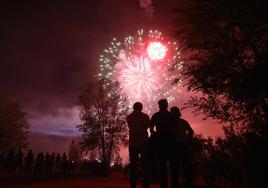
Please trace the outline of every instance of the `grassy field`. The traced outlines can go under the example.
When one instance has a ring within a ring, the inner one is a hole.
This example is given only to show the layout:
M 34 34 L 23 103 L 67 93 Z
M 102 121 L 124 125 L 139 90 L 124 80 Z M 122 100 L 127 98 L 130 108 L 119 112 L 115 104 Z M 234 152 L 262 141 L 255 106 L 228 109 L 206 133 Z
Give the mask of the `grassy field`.
M 65 176 L 51 177 L 47 176 L 43 177 L 42 176 L 28 177 L 5 177 L 0 179 L 0 188 L 128 188 L 129 186 L 128 181 L 124 180 L 124 178 L 117 174 L 118 175 L 114 175 L 107 177 L 95 177 L 89 176 L 91 177 L 83 176 L 76 177 L 72 176 Z
M 20 176 L 12 177 L 0 177 L 0 188 L 130 188 L 128 181 L 125 180 L 122 173 L 115 173 L 107 177 L 82 176 L 70 176 L 72 175 L 64 176 L 57 176 L 59 177 L 51 176 L 38 176 L 24 177 Z M 149 188 L 159 188 L 159 184 L 152 184 Z M 195 188 L 205 188 L 208 186 L 202 186 L 192 186 Z M 136 188 L 142 188 L 141 184 L 140 182 Z M 181 185 L 180 188 L 184 188 Z

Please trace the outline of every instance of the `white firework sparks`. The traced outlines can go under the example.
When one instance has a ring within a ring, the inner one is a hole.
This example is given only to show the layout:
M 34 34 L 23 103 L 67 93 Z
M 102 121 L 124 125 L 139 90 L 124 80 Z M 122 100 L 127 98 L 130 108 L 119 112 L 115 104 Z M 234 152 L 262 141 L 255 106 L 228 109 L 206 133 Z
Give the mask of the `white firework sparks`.
M 174 101 L 180 92 L 180 86 L 181 80 L 176 84 L 172 86 L 172 81 L 176 78 L 180 77 L 180 70 L 183 66 L 183 63 L 180 59 L 180 54 L 175 42 L 166 42 L 159 31 L 150 31 L 146 35 L 143 30 L 139 30 L 137 35 L 133 36 L 129 36 L 122 42 L 114 38 L 111 43 L 110 47 L 104 50 L 104 54 L 100 55 L 100 73 L 98 74 L 99 78 L 104 78 L 119 82 L 122 89 L 128 98 L 130 107 L 132 106 L 134 102 L 139 101 L 143 103 L 147 113 L 151 113 L 152 111 L 157 109 L 157 101 L 162 98 L 167 98 L 169 102 Z M 173 69 L 173 71 L 169 70 Z

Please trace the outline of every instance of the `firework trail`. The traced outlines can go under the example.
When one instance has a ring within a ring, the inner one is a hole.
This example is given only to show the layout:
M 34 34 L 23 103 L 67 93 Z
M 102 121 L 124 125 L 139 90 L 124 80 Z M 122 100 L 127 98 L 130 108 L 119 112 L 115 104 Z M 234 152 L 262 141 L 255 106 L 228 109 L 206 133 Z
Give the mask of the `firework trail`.
M 103 54 L 100 55 L 100 72 L 97 76 L 101 79 L 104 78 L 119 82 L 122 89 L 128 99 L 130 107 L 136 102 L 139 101 L 143 103 L 145 111 L 150 114 L 158 109 L 157 105 L 157 101 L 162 98 L 167 98 L 169 102 L 173 102 L 179 97 L 181 80 L 176 84 L 172 84 L 175 78 L 181 77 L 180 73 L 184 63 L 180 59 L 180 54 L 176 42 L 165 41 L 160 32 L 156 30 L 147 32 L 143 30 L 139 30 L 135 36 L 127 36 L 122 42 L 114 38 L 108 48 L 104 49 Z

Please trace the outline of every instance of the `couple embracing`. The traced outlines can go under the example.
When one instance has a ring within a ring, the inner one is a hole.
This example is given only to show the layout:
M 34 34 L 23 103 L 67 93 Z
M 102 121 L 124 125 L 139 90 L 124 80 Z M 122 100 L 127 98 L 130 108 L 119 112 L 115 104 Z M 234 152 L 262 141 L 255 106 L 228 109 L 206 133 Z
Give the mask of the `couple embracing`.
M 168 184 L 168 177 L 167 166 L 169 163 L 169 167 L 171 176 L 171 186 L 174 188 L 179 188 L 179 180 L 178 175 L 180 163 L 182 164 L 185 177 L 185 183 L 189 185 L 191 184 L 190 165 L 188 148 L 189 142 L 194 133 L 188 122 L 181 118 L 181 114 L 179 108 L 173 106 L 168 112 L 168 102 L 165 98 L 158 101 L 159 111 L 154 114 L 150 120 L 148 115 L 142 112 L 143 105 L 139 102 L 136 102 L 133 106 L 133 112 L 127 116 L 127 121 L 129 128 L 129 146 L 130 168 L 130 184 L 131 188 L 136 188 L 137 180 L 137 166 L 139 155 L 140 157 L 142 170 L 143 188 L 149 188 L 150 181 L 149 168 L 152 156 L 150 152 L 150 144 L 148 144 L 149 139 L 147 129 L 149 128 L 151 137 L 157 138 L 155 143 L 154 141 L 154 146 L 157 150 L 156 154 L 158 159 L 160 179 L 160 188 L 167 188 Z

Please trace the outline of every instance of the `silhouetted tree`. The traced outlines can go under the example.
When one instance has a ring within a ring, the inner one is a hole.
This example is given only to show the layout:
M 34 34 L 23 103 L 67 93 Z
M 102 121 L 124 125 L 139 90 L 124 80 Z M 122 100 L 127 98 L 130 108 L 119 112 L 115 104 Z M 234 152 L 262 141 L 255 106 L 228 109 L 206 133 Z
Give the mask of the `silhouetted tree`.
M 119 83 L 106 80 L 101 80 L 95 85 L 90 85 L 82 94 L 79 99 L 81 108 L 81 116 L 82 124 L 78 126 L 79 130 L 83 132 L 82 139 L 82 145 L 84 149 L 88 151 L 97 149 L 100 155 L 105 166 L 108 167 L 112 158 L 112 156 L 119 152 L 119 146 L 126 144 L 128 136 L 126 121 L 126 116 L 128 109 L 126 102 L 126 98 L 122 94 L 118 84 Z
M 211 153 L 213 153 L 214 147 L 212 138 L 205 138 L 201 135 L 194 135 L 190 143 L 190 147 L 189 147 L 191 155 L 190 154 L 191 159 L 192 169 L 194 177 L 194 178 L 201 177 L 209 183 L 211 182 L 210 178 L 209 165 L 209 161 Z
M 254 124 L 249 126 L 252 127 L 258 126 L 259 128 L 254 130 L 248 129 L 241 130 L 239 129 L 235 129 L 235 126 L 228 126 L 224 127 L 225 137 L 224 139 L 220 138 L 216 140 L 216 144 L 212 151 L 210 152 L 210 156 L 208 162 L 210 173 L 214 180 L 221 178 L 226 187 L 267 187 L 267 181 L 266 181 L 268 177 L 266 172 L 268 167 L 268 163 L 267 160 L 268 156 L 267 152 L 268 144 L 268 129 L 267 125 L 262 121 L 256 122 Z
M 7 151 L 11 149 L 15 149 L 24 148 L 28 145 L 27 138 L 28 140 L 28 132 L 29 124 L 26 118 L 26 113 L 22 111 L 21 107 L 18 103 L 8 99 L 8 98 L 0 94 L 0 151 Z
M 174 29 L 186 59 L 185 68 L 183 73 L 188 89 L 197 93 L 197 95 L 191 99 L 187 105 L 193 107 L 196 113 L 204 113 L 207 117 L 211 117 L 221 121 L 230 124 L 224 128 L 226 138 L 217 140 L 215 145 L 208 156 L 208 162 L 211 172 L 215 178 L 222 178 L 222 182 L 228 187 L 267 187 L 267 177 L 265 170 L 268 168 L 267 157 L 268 139 L 268 80 L 268 65 L 267 61 L 268 57 L 268 4 L 263 0 L 246 0 L 242 1 L 236 0 L 201 0 L 182 0 L 175 14 L 175 18 L 176 24 Z
M 187 63 L 185 63 L 184 76 L 188 89 L 203 94 L 192 98 L 188 105 L 193 107 L 197 110 L 194 112 L 202 112 L 209 117 L 216 118 L 225 122 L 248 122 L 268 117 L 268 106 L 267 102 L 268 92 L 268 65 L 267 61 L 268 57 L 268 4 L 263 0 L 246 0 L 242 1 L 236 0 L 217 0 L 213 1 L 209 0 L 183 0 L 180 7 L 175 14 L 176 25 L 174 30 L 181 46 L 187 56 Z

